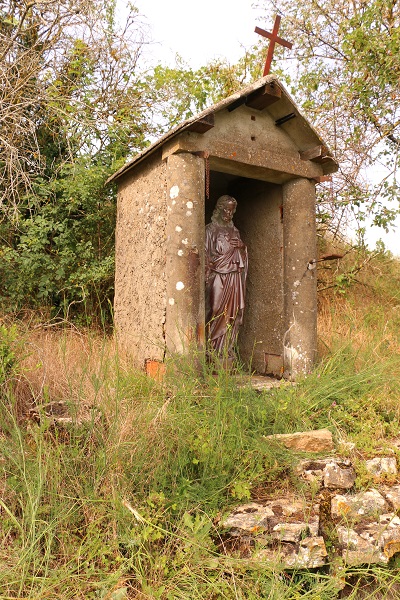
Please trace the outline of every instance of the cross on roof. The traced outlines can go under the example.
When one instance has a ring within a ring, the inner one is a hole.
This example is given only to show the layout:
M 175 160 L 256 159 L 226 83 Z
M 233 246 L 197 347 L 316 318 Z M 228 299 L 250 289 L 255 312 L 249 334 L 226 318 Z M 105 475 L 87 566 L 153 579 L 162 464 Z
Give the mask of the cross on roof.
M 276 15 L 275 21 L 272 33 L 266 31 L 258 27 L 255 28 L 255 32 L 270 40 L 263 76 L 267 75 L 269 73 L 272 60 L 274 52 L 275 44 L 277 43 L 290 49 L 291 49 L 293 44 L 282 38 L 278 37 L 278 33 L 281 19 L 280 15 Z

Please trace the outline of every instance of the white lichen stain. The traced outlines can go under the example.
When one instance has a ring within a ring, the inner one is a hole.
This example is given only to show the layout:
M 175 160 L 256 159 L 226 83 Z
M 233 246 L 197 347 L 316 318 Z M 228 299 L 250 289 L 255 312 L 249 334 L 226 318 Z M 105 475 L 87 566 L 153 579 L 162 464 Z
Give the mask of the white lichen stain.
M 189 209 L 193 209 L 193 203 L 192 201 L 188 201 L 186 204 L 187 208 Z
M 312 259 L 308 264 L 307 266 L 308 270 L 312 270 L 316 269 L 317 263 L 316 259 Z
M 173 200 L 171 204 L 174 206 L 175 204 L 176 206 L 176 200 Z
M 185 286 L 183 282 L 179 281 L 176 284 L 176 289 L 179 291 L 183 290 Z
M 298 287 L 299 286 L 301 282 L 298 280 L 296 280 L 293 285 L 294 287 Z
M 178 253 L 178 256 L 183 256 L 183 254 L 184 254 L 182 249 L 179 249 L 177 253 Z
M 182 244 L 187 245 L 188 243 L 188 239 L 186 238 L 182 240 Z
M 188 210 L 187 212 L 186 210 L 186 216 L 191 216 L 192 215 L 192 211 Z
M 173 306 L 175 303 L 175 302 L 174 298 L 169 298 L 169 305 Z
M 178 197 L 179 193 L 179 187 L 176 185 L 170 189 L 170 198 L 173 199 Z
M 180 232 L 182 231 L 182 226 L 181 228 L 178 224 L 175 228 L 175 231 L 179 233 Z

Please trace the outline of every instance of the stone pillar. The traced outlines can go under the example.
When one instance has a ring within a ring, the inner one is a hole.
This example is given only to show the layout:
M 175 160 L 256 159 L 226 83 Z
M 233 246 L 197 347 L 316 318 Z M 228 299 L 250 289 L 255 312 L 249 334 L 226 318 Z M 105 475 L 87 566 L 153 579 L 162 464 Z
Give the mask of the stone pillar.
M 168 353 L 187 354 L 191 348 L 204 347 L 204 322 L 205 318 L 204 297 L 204 249 L 205 241 L 204 172 L 204 159 L 188 153 L 171 154 L 167 160 L 167 214 L 166 241 L 166 276 L 167 282 L 165 336 L 165 342 Z
M 316 244 L 315 195 L 315 183 L 307 179 L 299 178 L 288 182 L 283 187 L 284 264 L 284 318 L 285 322 L 284 331 L 284 377 L 293 380 L 299 375 L 304 374 L 310 371 L 316 358 L 317 344 L 317 305 Z

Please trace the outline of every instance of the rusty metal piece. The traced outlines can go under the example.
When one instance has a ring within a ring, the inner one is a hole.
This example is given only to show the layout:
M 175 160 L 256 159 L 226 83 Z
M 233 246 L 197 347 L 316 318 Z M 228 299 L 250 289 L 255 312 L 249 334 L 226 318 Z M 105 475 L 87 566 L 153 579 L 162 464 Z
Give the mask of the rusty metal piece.
M 162 382 L 164 378 L 166 370 L 165 363 L 157 360 L 147 359 L 145 361 L 145 371 L 147 375 L 153 379 L 158 382 Z
M 269 47 L 267 55 L 263 76 L 266 76 L 269 72 L 273 57 L 275 45 L 277 43 L 281 45 L 290 49 L 292 48 L 293 44 L 285 39 L 281 38 L 276 34 L 278 34 L 281 18 L 279 15 L 276 15 L 275 21 L 272 33 L 266 31 L 258 27 L 255 28 L 255 32 L 260 35 L 269 39 L 270 41 Z
M 331 182 L 332 182 L 332 176 L 330 175 L 325 175 L 319 177 L 313 178 L 316 183 Z

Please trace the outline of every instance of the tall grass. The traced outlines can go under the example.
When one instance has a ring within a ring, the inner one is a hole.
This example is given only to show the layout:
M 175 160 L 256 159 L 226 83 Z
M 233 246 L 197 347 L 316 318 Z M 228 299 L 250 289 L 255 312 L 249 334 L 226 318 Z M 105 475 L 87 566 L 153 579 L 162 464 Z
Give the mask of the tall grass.
M 344 294 L 334 292 L 320 298 L 321 361 L 313 374 L 294 385 L 259 393 L 251 388 L 246 378 L 233 377 L 223 371 L 215 374 L 204 364 L 201 373 L 189 363 L 174 364 L 161 384 L 130 368 L 129 363 L 118 355 L 114 340 L 99 333 L 41 327 L 28 328 L 22 323 L 4 329 L 0 341 L 3 368 L 0 395 L 1 459 L 0 502 L 0 598 L 27 599 L 188 599 L 330 599 L 338 597 L 343 571 L 285 573 L 279 564 L 257 565 L 241 554 L 242 549 L 229 553 L 219 526 L 222 514 L 237 503 L 271 497 L 301 487 L 293 472 L 298 456 L 265 438 L 270 434 L 329 426 L 338 441 L 355 441 L 359 452 L 372 456 L 400 431 L 398 379 L 400 375 L 398 297 L 399 265 L 383 257 L 366 276 L 366 281 Z M 346 593 L 349 598 L 395 598 L 400 580 L 396 562 L 390 568 L 352 571 Z M 67 406 L 72 422 L 57 425 L 47 408 L 58 400 Z

